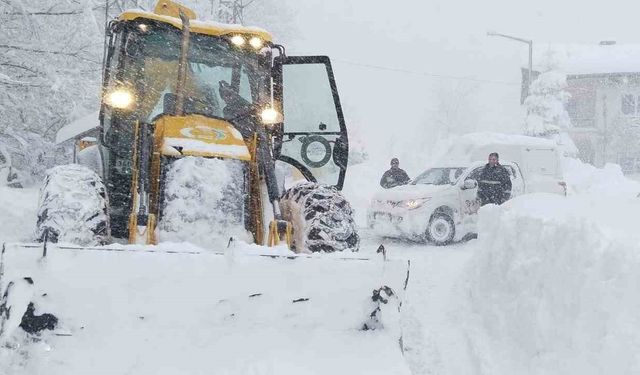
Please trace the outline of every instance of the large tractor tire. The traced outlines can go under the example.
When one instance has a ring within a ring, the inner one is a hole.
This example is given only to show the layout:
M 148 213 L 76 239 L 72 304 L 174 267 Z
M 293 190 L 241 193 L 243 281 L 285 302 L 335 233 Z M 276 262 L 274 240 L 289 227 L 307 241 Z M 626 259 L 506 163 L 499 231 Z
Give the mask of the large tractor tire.
M 324 252 L 347 251 L 358 251 L 360 241 L 351 206 L 337 189 L 333 187 L 310 182 L 306 182 L 297 185 L 286 191 L 281 201 L 284 218 L 292 222 L 294 231 L 294 247 L 297 252 Z
M 63 242 L 76 244 L 84 246 L 103 244 L 110 240 L 110 231 L 106 190 L 101 178 L 92 170 L 84 166 L 75 164 L 57 166 L 51 169 L 46 174 L 43 185 L 40 190 L 40 196 L 35 237 L 37 241 Z

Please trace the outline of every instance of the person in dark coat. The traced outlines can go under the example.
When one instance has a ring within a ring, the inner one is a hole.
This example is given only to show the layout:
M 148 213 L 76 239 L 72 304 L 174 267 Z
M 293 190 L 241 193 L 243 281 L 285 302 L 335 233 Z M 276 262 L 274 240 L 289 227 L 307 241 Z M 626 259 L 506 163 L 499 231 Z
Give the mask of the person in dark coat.
M 481 205 L 490 204 L 502 204 L 510 198 L 512 186 L 510 176 L 506 168 L 499 164 L 499 154 L 494 152 L 489 155 L 488 162 L 482 170 L 478 178 L 478 197 L 481 201 Z
M 399 168 L 399 161 L 396 157 L 391 160 L 391 168 L 384 173 L 380 181 L 380 185 L 384 188 L 387 189 L 406 184 L 411 180 L 405 171 Z

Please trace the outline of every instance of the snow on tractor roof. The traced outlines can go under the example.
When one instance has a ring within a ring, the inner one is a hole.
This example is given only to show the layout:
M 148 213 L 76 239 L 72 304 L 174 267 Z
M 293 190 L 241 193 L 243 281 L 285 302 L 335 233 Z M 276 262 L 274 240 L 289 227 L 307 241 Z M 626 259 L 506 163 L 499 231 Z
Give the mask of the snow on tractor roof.
M 557 70 L 569 75 L 582 75 L 624 73 L 636 73 L 640 71 L 637 63 L 640 59 L 640 44 L 618 44 L 614 42 L 603 42 L 599 44 L 534 44 L 533 59 L 533 71 Z M 527 70 L 527 63 L 523 59 L 522 68 Z
M 221 36 L 233 34 L 255 35 L 267 42 L 271 42 L 273 38 L 271 34 L 262 28 L 254 27 L 250 27 L 234 24 L 225 24 L 211 21 L 189 20 L 191 32 L 215 36 Z M 171 25 L 179 29 L 182 27 L 182 21 L 178 18 L 140 10 L 127 10 L 120 15 L 119 19 L 128 21 L 140 18 L 160 21 Z

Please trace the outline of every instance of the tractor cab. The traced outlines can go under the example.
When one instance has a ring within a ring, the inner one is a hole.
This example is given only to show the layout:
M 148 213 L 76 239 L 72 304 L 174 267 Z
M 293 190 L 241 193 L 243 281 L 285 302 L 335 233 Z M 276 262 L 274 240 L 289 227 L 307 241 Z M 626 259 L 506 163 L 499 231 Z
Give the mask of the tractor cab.
M 246 193 L 254 200 L 245 202 L 246 224 L 258 244 L 262 242 L 259 227 L 267 230 L 261 202 L 255 202 L 260 190 L 258 183 L 263 182 L 276 221 L 281 219 L 279 200 L 283 194 L 275 176 L 275 160 L 289 164 L 308 180 L 341 189 L 346 171 L 348 151 L 347 132 L 330 61 L 326 56 L 296 57 L 286 56 L 284 47 L 273 43 L 271 35 L 261 29 L 196 21 L 193 11 L 167 0 L 160 0 L 154 12 L 128 11 L 110 23 L 103 81 L 103 97 L 100 114 L 100 151 L 110 207 L 112 235 L 131 239 L 132 226 L 131 211 L 151 208 L 158 215 L 165 205 L 162 198 L 165 164 L 186 156 L 240 160 L 247 162 L 243 169 Z

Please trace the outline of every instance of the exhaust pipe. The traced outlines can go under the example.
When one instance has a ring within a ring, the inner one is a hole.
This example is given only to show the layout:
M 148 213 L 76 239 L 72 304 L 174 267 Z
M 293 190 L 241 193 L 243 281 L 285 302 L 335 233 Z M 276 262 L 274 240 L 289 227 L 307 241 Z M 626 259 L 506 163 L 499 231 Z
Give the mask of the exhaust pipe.
M 190 26 L 189 19 L 181 9 L 179 15 L 182 22 L 182 33 L 181 52 L 178 69 L 178 80 L 176 88 L 176 95 L 175 116 L 182 116 L 184 113 L 185 99 L 185 90 L 188 65 L 187 61 L 189 49 L 190 35 Z

